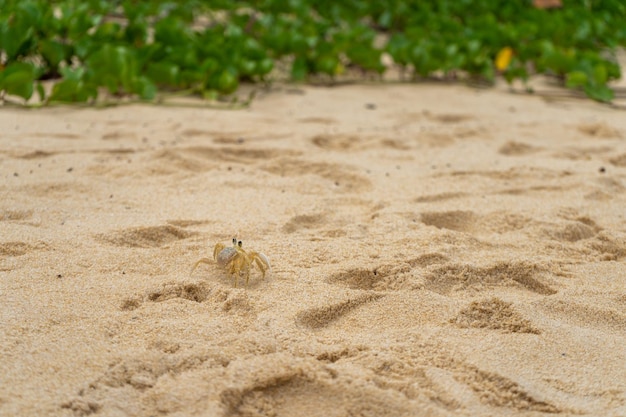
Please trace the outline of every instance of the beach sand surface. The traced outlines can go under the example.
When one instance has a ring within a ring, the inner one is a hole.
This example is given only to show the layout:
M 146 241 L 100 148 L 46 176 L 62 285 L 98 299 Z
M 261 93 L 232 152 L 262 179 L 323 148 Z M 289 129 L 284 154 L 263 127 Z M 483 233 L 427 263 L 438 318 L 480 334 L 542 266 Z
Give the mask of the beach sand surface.
M 275 86 L 241 110 L 133 105 L 102 109 L 59 107 L 30 111 L 4 107 L 0 112 L 0 416 L 626 416 L 626 116 L 624 111 L 581 99 L 557 99 L 445 84 L 379 85 L 358 84 L 333 87 Z M 264 252 L 273 267 L 264 279 L 254 266 L 247 289 L 242 276 L 236 289 L 229 274 L 212 261 L 215 244 L 231 245 L 233 236 L 242 241 L 243 250 Z M 191 273 L 192 265 L 201 258 L 209 258 Z

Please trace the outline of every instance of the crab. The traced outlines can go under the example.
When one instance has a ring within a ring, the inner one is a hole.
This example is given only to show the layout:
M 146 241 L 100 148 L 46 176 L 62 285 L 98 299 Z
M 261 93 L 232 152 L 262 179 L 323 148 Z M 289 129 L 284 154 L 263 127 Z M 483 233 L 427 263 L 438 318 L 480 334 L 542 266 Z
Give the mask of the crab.
M 264 278 L 268 269 L 271 273 L 271 267 L 270 262 L 266 255 L 260 252 L 250 251 L 245 251 L 242 246 L 242 242 L 233 237 L 233 245 L 228 247 L 221 243 L 217 243 L 214 248 L 213 257 L 219 266 L 227 270 L 235 279 L 235 287 L 238 287 L 238 280 L 240 276 L 245 276 L 247 288 L 249 279 L 251 266 L 256 263 L 262 274 L 262 278 Z M 191 271 L 192 274 L 199 264 L 203 263 L 210 264 L 211 260 L 208 258 L 202 258 L 195 263 Z

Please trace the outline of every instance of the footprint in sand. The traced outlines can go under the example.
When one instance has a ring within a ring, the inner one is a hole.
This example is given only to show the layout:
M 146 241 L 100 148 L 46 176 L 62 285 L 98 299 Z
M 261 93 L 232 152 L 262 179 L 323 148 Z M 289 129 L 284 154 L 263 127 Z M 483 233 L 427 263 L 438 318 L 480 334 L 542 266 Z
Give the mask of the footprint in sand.
M 149 165 L 151 172 L 166 174 L 171 174 L 182 171 L 195 172 L 205 172 L 213 169 L 217 169 L 222 163 L 232 163 L 248 165 L 256 162 L 272 160 L 279 157 L 296 156 L 302 154 L 296 151 L 260 148 L 224 147 L 217 147 L 195 146 L 194 147 L 176 148 L 161 150 L 153 153 L 150 157 Z
M 617 167 L 626 167 L 626 153 L 624 153 L 617 156 L 610 158 L 609 161 L 611 164 Z
M 411 265 L 407 263 L 401 263 L 397 265 L 382 265 L 376 268 L 371 269 L 363 268 L 356 268 L 334 274 L 325 281 L 331 284 L 346 286 L 350 289 L 384 291 L 406 289 L 420 289 L 420 284 L 416 282 L 411 274 Z
M 540 295 L 552 295 L 558 293 L 546 280 L 549 271 L 539 266 L 531 264 L 502 261 L 490 266 L 480 267 L 467 264 L 448 264 L 431 270 L 426 277 L 426 289 L 445 295 L 454 292 L 473 290 L 474 291 L 483 291 L 493 288 L 500 287 L 517 288 Z
M 596 259 L 603 261 L 618 261 L 626 258 L 626 237 L 623 232 L 621 235 L 614 235 L 606 231 L 601 231 L 591 239 L 585 241 L 586 247 L 585 253 L 589 252 L 589 250 L 596 255 Z
M 41 150 L 34 150 L 36 151 L 31 151 L 24 153 L 16 153 L 12 155 L 15 158 L 27 160 L 42 159 L 50 157 L 58 154 L 58 152 L 45 151 Z
M 47 132 L 45 133 L 35 133 L 31 135 L 34 137 L 50 138 L 55 139 L 80 139 L 81 137 L 80 135 L 71 133 L 55 132 Z
M 44 242 L 30 243 L 19 241 L 9 241 L 7 242 L 0 242 L 0 257 L 17 257 L 22 256 L 34 251 L 45 249 L 48 247 Z M 0 210 L 0 221 L 7 222 L 14 222 L 18 224 L 26 224 L 33 225 L 26 222 L 31 219 L 33 214 L 33 210 L 18 210 L 6 209 L 4 210 Z
M 170 225 L 165 225 L 161 226 L 144 227 L 130 228 L 118 231 L 96 235 L 97 239 L 109 244 L 122 247 L 137 248 L 149 248 L 160 247 L 195 235 L 197 233 L 184 230 L 184 229 Z
M 319 307 L 310 308 L 302 311 L 297 314 L 296 321 L 298 324 L 311 329 L 318 329 L 326 327 L 343 316 L 364 304 L 377 300 L 385 295 L 377 293 L 366 293 L 338 303 L 329 304 Z
M 156 289 L 150 291 L 143 295 L 136 295 L 125 298 L 120 305 L 120 309 L 124 311 L 129 311 L 137 309 L 146 301 L 155 302 L 160 302 L 172 299 L 182 299 L 200 303 L 206 300 L 210 291 L 206 284 L 195 282 L 190 282 L 186 283 L 167 283 Z
M 454 317 L 449 322 L 460 328 L 483 328 L 493 330 L 500 330 L 506 333 L 523 333 L 540 334 L 540 331 L 533 326 L 529 321 L 521 316 L 515 309 L 512 304 L 504 301 L 498 298 L 493 298 L 484 300 L 472 302 L 470 305 L 464 308 Z
M 463 192 L 446 192 L 440 193 L 435 194 L 425 195 L 418 197 L 413 200 L 416 203 L 423 203 L 440 202 L 470 196 L 470 194 Z
M 591 160 L 595 157 L 602 157 L 606 154 L 610 153 L 613 149 L 612 147 L 600 146 L 596 146 L 592 147 L 572 147 L 566 148 L 556 151 L 552 155 L 553 157 L 558 158 L 576 161 L 579 160 L 587 161 Z
M 622 134 L 619 129 L 617 129 L 609 125 L 599 122 L 601 123 L 584 124 L 578 125 L 576 128 L 578 131 L 589 137 L 606 139 L 610 139 L 621 138 Z
M 314 145 L 322 149 L 332 151 L 340 151 L 345 152 L 358 151 L 370 149 L 383 149 L 406 150 L 411 148 L 406 141 L 384 137 L 372 136 L 367 137 L 349 134 L 321 134 L 313 137 L 311 141 Z
M 291 218 L 282 228 L 285 233 L 292 233 L 301 229 L 307 229 L 316 228 L 324 224 L 325 215 L 321 214 L 313 214 L 309 215 L 297 215 Z
M 48 183 L 44 182 L 42 183 L 28 185 L 20 188 L 19 191 L 28 194 L 33 197 L 48 198 L 59 198 L 57 199 L 65 198 L 72 199 L 83 198 L 78 196 L 88 195 L 94 192 L 92 187 L 75 182 L 50 182 Z
M 498 152 L 503 155 L 508 156 L 524 156 L 533 154 L 538 152 L 542 150 L 542 148 L 526 144 L 521 142 L 510 141 L 505 144 L 499 148 Z
M 533 308 L 542 312 L 546 316 L 558 320 L 558 321 L 579 327 L 592 329 L 603 328 L 610 330 L 621 332 L 626 328 L 626 313 L 617 308 L 612 308 L 608 306 L 602 306 L 602 303 L 592 304 L 582 302 L 571 299 L 564 300 L 560 299 L 545 299 L 534 302 Z
M 475 119 L 473 115 L 468 114 L 454 113 L 448 113 L 434 114 L 424 110 L 423 114 L 429 119 L 436 122 L 444 124 L 455 124 Z
M 164 407 L 159 407 L 154 404 L 154 399 L 159 397 L 159 391 L 156 387 L 159 382 L 163 382 L 183 373 L 188 373 L 214 367 L 223 368 L 229 361 L 219 353 L 192 353 L 178 352 L 170 353 L 147 351 L 138 356 L 125 356 L 110 363 L 108 368 L 97 378 L 88 384 L 88 388 L 81 389 L 75 397 L 61 404 L 62 409 L 71 410 L 77 415 L 85 416 L 97 413 L 107 414 L 139 415 L 153 415 L 160 414 Z M 141 408 L 141 413 L 135 404 L 142 403 L 144 397 L 151 397 L 150 406 Z M 120 396 L 126 400 L 120 402 Z M 156 408 L 161 408 L 157 413 Z
M 326 416 L 344 415 L 363 416 L 393 415 L 402 416 L 414 415 L 414 407 L 401 400 L 404 396 L 398 396 L 372 382 L 366 384 L 354 383 L 353 377 L 337 371 L 324 362 L 310 358 L 301 359 L 282 353 L 277 353 L 237 361 L 230 366 L 226 377 L 229 381 L 229 386 L 220 393 L 220 404 L 228 416 L 258 415 L 261 409 L 260 414 L 273 416 L 292 415 L 295 408 L 297 415 Z
M 444 264 L 449 261 L 448 257 L 442 254 L 435 252 L 423 254 L 415 258 L 394 264 L 385 264 L 379 265 L 373 268 L 354 268 L 334 274 L 327 278 L 325 282 L 335 285 L 344 286 L 352 289 L 369 291 L 373 290 L 380 291 L 417 290 L 423 289 L 423 284 L 418 275 L 414 274 L 414 269 L 427 267 Z
M 138 295 L 132 295 L 123 299 L 120 305 L 120 310 L 125 311 L 130 311 L 138 309 L 145 303 L 158 303 L 177 299 L 191 301 L 197 303 L 207 303 L 221 311 L 246 315 L 254 312 L 254 308 L 250 300 L 246 290 L 223 287 L 222 285 L 216 284 L 211 284 L 205 281 L 196 281 L 192 282 L 167 282 L 156 288 L 148 291 L 144 294 Z
M 552 239 L 564 242 L 576 242 L 580 240 L 592 238 L 594 236 L 602 229 L 590 220 L 585 221 L 583 220 L 578 220 L 568 221 L 564 224 L 557 224 L 546 227 L 543 230 L 546 236 Z
M 123 130 L 124 131 L 114 131 L 103 133 L 101 137 L 102 140 L 129 140 L 133 141 L 139 138 L 136 132 L 131 132 Z
M 31 219 L 33 214 L 33 210 L 20 210 L 6 209 L 4 210 L 0 210 L 0 221 L 13 221 L 17 222 Z
M 447 229 L 456 231 L 467 232 L 474 229 L 479 216 L 470 211 L 453 210 L 455 211 L 435 212 L 427 212 L 421 213 L 421 222 L 428 226 L 433 226 L 442 229 Z
M 331 182 L 338 191 L 353 192 L 362 192 L 370 190 L 372 187 L 370 180 L 363 176 L 355 173 L 356 169 L 347 165 L 321 162 L 312 162 L 291 158 L 278 158 L 261 169 L 276 175 L 287 176 L 294 176 L 315 175 Z
M 24 255 L 36 250 L 46 249 L 44 248 L 47 246 L 41 243 L 35 245 L 24 242 L 18 241 L 12 241 L 8 242 L 4 242 L 0 243 L 0 256 L 9 257 L 15 257 Z
M 369 354 L 365 352 L 360 355 L 358 360 L 367 369 L 373 371 L 377 385 L 389 390 L 398 391 L 410 399 L 416 399 L 427 393 L 432 405 L 441 410 L 447 415 L 458 413 L 459 409 L 475 408 L 477 403 L 501 408 L 509 412 L 524 413 L 531 411 L 543 413 L 559 413 L 565 411 L 544 398 L 546 397 L 536 388 L 533 392 L 509 378 L 494 372 L 484 370 L 463 359 L 461 355 L 450 352 L 442 346 L 427 343 L 417 346 L 407 344 L 401 349 L 390 352 L 383 350 Z M 459 395 L 460 392 L 467 395 Z

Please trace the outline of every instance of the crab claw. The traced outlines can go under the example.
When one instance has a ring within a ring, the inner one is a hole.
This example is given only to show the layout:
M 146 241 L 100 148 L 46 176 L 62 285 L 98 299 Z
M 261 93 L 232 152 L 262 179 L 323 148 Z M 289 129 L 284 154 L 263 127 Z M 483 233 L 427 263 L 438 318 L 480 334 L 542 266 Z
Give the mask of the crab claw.
M 258 256 L 261 260 L 267 267 L 270 273 L 272 270 L 271 265 L 268 257 L 264 254 L 260 252 L 259 251 Z

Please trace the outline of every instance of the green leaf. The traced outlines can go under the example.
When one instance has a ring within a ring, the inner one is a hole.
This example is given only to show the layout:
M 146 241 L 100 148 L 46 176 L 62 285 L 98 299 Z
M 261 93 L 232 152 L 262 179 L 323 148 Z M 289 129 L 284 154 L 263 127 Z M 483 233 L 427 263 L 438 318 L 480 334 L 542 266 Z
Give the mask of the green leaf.
M 315 66 L 316 71 L 327 74 L 333 76 L 337 74 L 338 70 L 339 63 L 338 59 L 332 56 L 327 55 L 320 58 L 316 61 Z
M 242 59 L 239 63 L 239 70 L 243 76 L 249 76 L 254 75 L 257 69 L 257 65 L 255 61 L 246 59 Z
M 27 23 L 20 20 L 19 21 L 17 16 L 13 22 L 6 22 L 1 26 L 0 41 L 1 49 L 3 49 L 7 56 L 7 61 L 12 61 L 22 54 L 26 53 L 30 46 L 34 41 L 34 28 Z
M 125 40 L 131 44 L 135 46 L 139 46 L 145 44 L 147 40 L 148 36 L 148 27 L 147 23 L 143 22 L 139 23 L 130 24 L 125 28 L 124 35 Z
M 243 52 L 246 57 L 253 59 L 260 59 L 265 56 L 265 52 L 263 48 L 258 41 L 252 38 L 247 38 L 244 42 L 242 46 Z
M 614 92 L 608 86 L 604 85 L 586 85 L 584 89 L 587 96 L 595 100 L 602 102 L 611 102 L 614 97 Z
M 105 22 L 98 27 L 93 36 L 93 38 L 105 42 L 110 41 L 114 41 L 120 39 L 124 35 L 124 31 L 119 23 L 113 22 Z
M 43 58 L 46 60 L 52 69 L 56 70 L 56 69 L 61 62 L 66 59 L 67 55 L 66 54 L 67 47 L 61 43 L 51 40 L 44 39 L 40 41 L 39 45 L 39 49 Z
M 51 102 L 86 102 L 91 99 L 95 99 L 97 96 L 97 89 L 93 86 L 91 86 L 80 80 L 72 79 L 68 79 L 57 83 L 53 86 L 51 94 L 48 100 Z
M 62 67 L 64 68 L 60 68 L 60 72 L 64 79 L 69 79 L 78 81 L 83 79 L 84 76 L 86 72 L 84 67 L 73 68 L 69 67 Z
M 23 98 L 26 100 L 30 99 L 34 91 L 34 78 L 31 71 L 23 71 L 19 72 L 15 72 L 3 78 L 3 89 L 10 95 L 15 95 Z
M 140 77 L 136 79 L 133 91 L 138 94 L 141 99 L 146 100 L 153 100 L 156 96 L 157 92 L 157 88 L 155 84 L 151 82 L 148 78 L 144 77 Z
M 520 79 L 526 81 L 528 78 L 528 73 L 525 67 L 521 66 L 516 63 L 518 65 L 513 65 L 503 74 L 505 79 L 509 84 L 516 79 Z
M 274 62 L 272 59 L 268 58 L 264 58 L 258 63 L 257 68 L 259 75 L 263 76 L 271 72 L 274 67 Z
M 224 70 L 219 77 L 217 83 L 217 88 L 220 93 L 226 94 L 230 94 L 234 92 L 238 87 L 239 83 L 236 74 L 232 71 L 228 70 Z
M 600 85 L 604 85 L 607 83 L 608 79 L 608 74 L 606 66 L 602 64 L 598 64 L 594 66 L 593 73 L 593 80 L 596 84 Z
M 16 62 L 7 66 L 0 74 L 0 90 L 4 90 L 7 94 L 21 97 L 26 100 L 30 99 L 34 91 L 34 86 L 36 71 L 35 66 L 29 63 Z
M 566 77 L 566 88 L 579 88 L 585 86 L 588 82 L 588 77 L 586 73 L 582 71 L 573 71 L 568 73 Z
M 378 25 L 381 27 L 386 29 L 390 27 L 392 22 L 393 17 L 389 10 L 385 10 L 380 16 L 378 20 Z
M 138 67 L 136 59 L 132 52 L 129 48 L 122 46 L 115 46 L 107 44 L 89 57 L 86 62 L 88 70 L 87 77 L 89 82 L 99 86 L 105 86 L 112 94 L 127 93 L 132 92 L 134 82 L 138 74 Z
M 180 70 L 178 66 L 172 63 L 166 62 L 157 62 L 149 64 L 146 70 L 146 74 L 155 84 L 163 86 L 169 86 L 173 87 L 178 85 L 179 81 Z
M 572 51 L 565 52 L 563 51 L 555 51 L 545 57 L 545 63 L 548 69 L 553 71 L 558 74 L 565 74 L 569 72 L 576 67 L 577 62 L 573 55 Z
M 46 92 L 42 84 L 41 83 L 37 83 L 36 85 L 36 89 L 39 96 L 41 102 L 44 102 L 46 98 Z
M 190 30 L 182 21 L 178 20 L 171 16 L 168 16 L 155 24 L 154 29 L 155 30 L 154 37 L 155 41 L 164 45 L 171 45 L 184 46 L 189 43 L 192 39 Z
M 218 71 L 219 67 L 220 69 L 220 64 L 218 60 L 214 58 L 206 58 L 202 63 L 200 67 L 201 71 L 207 74 L 207 76 L 211 75 Z
M 394 34 L 391 38 L 387 45 L 387 50 L 397 64 L 406 65 L 410 62 L 409 55 L 410 42 L 404 34 Z
M 297 57 L 294 61 L 292 65 L 291 74 L 291 78 L 295 81 L 304 81 L 308 74 L 308 68 L 307 63 L 305 58 L 301 57 Z
M 75 41 L 74 45 L 74 49 L 77 57 L 82 60 L 86 60 L 89 55 L 102 46 L 89 37 L 82 37 Z

